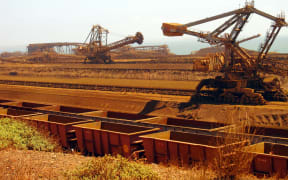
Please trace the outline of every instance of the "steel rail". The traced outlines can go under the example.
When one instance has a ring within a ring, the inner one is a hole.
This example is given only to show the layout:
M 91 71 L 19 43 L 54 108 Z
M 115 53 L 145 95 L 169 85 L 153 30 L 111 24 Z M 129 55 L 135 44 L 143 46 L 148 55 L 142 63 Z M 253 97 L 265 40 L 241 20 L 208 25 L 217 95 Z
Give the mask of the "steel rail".
M 229 136 L 228 133 L 224 132 L 215 131 L 211 131 L 203 129 L 186 127 L 169 125 L 153 124 L 143 122 L 139 122 L 131 120 L 126 120 L 114 118 L 106 117 L 98 117 L 86 115 L 82 115 L 64 112 L 46 110 L 42 110 L 28 107 L 21 107 L 10 105 L 6 105 L 0 104 L 0 107 L 4 108 L 8 108 L 17 110 L 21 110 L 32 111 L 32 112 L 46 114 L 62 116 L 87 120 L 91 120 L 107 122 L 125 124 L 137 126 L 142 126 L 152 128 L 160 128 L 160 131 L 166 131 L 183 132 L 196 134 L 205 135 L 220 136 L 225 137 Z M 284 144 L 288 144 L 288 139 L 286 138 L 268 136 L 264 136 L 252 134 L 243 134 L 241 135 L 249 137 L 252 139 L 252 143 L 265 142 L 277 143 Z
M 83 84 L 63 83 L 42 82 L 32 81 L 25 81 L 5 80 L 0 80 L 0 84 L 15 85 L 41 87 L 59 88 L 74 89 L 93 90 L 121 92 L 134 92 L 143 93 L 158 94 L 169 95 L 190 96 L 195 95 L 195 91 L 193 90 L 170 89 L 164 88 L 154 88 L 136 87 L 116 86 L 101 85 Z

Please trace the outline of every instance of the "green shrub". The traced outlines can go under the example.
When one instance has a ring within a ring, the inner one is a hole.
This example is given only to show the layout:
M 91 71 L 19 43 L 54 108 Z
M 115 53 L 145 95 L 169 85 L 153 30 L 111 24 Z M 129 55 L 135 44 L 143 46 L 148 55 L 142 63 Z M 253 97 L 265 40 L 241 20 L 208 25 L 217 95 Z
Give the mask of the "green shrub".
M 40 133 L 34 128 L 21 121 L 19 121 L 7 118 L 2 118 L 4 119 L 0 119 L 0 149 L 10 148 L 14 148 L 18 149 L 27 150 L 52 151 L 56 148 L 56 144 L 53 143 L 48 140 L 45 136 Z
M 151 167 L 141 162 L 130 161 L 127 159 L 119 155 L 115 157 L 110 155 L 106 155 L 106 156 L 93 159 L 86 164 L 81 165 L 77 169 L 67 172 L 66 175 L 70 179 L 83 179 L 87 180 L 100 179 L 122 180 L 123 179 L 160 179 L 159 175 L 154 171 L 153 171 Z

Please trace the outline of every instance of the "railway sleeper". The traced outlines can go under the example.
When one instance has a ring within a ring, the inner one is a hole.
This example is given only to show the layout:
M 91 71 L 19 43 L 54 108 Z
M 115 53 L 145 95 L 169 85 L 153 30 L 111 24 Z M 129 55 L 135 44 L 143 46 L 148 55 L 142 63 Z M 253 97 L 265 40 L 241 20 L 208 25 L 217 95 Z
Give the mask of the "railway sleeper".
M 96 90 L 105 91 L 126 92 L 131 92 L 148 93 L 157 94 L 178 95 L 182 95 L 180 96 L 187 95 L 192 95 L 194 94 L 194 90 L 189 90 L 169 89 L 151 88 L 133 87 L 113 86 L 96 85 L 84 84 L 78 85 L 80 84 L 62 83 L 56 83 L 44 82 L 24 81 L 16 81 L 4 80 L 0 80 L 0 84 L 17 85 L 45 87 L 59 88 L 76 89 Z

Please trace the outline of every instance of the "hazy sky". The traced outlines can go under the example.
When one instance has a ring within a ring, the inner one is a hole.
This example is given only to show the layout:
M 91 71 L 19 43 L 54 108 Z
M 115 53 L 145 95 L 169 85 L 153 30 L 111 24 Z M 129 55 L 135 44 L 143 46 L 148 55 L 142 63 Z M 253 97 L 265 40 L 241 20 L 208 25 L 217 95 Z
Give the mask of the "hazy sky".
M 110 30 L 109 39 L 110 42 L 120 39 L 128 35 L 134 35 L 138 30 L 144 34 L 144 42 L 147 44 L 163 44 L 167 42 L 188 40 L 197 41 L 197 39 L 187 35 L 182 37 L 166 37 L 162 35 L 161 26 L 162 22 L 170 22 L 187 23 L 211 16 L 243 7 L 246 0 L 161 0 L 71 0 L 1 0 L 0 11 L 1 22 L 0 31 L 0 46 L 23 46 L 32 43 L 55 42 L 83 42 L 85 39 L 93 24 L 99 24 Z M 255 0 L 255 7 L 275 16 L 283 11 L 288 17 L 288 0 Z M 246 37 L 261 33 L 263 36 L 269 28 L 271 21 L 254 14 L 251 18 L 250 23 L 242 34 Z M 218 22 L 197 27 L 196 25 L 195 29 L 211 31 Z M 288 28 L 282 29 L 279 36 L 288 37 Z

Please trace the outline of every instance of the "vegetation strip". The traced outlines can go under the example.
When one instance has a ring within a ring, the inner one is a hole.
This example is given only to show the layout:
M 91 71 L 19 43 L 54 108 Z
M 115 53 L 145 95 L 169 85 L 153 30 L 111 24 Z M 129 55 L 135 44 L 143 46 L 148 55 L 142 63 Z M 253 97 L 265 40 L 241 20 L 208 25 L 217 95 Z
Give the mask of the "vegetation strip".
M 107 155 L 100 158 L 96 158 L 92 160 L 85 164 L 83 164 L 77 168 L 71 171 L 66 172 L 66 176 L 70 179 L 88 179 L 86 180 L 93 179 L 160 179 L 159 174 L 153 170 L 150 166 L 141 162 L 130 161 L 127 159 L 119 155 L 115 156 Z
M 26 150 L 50 151 L 51 151 L 55 150 L 56 146 L 56 144 L 47 139 L 48 138 L 43 135 L 36 130 L 38 129 L 28 126 L 26 123 L 12 119 L 8 118 L 2 118 L 4 119 L 0 119 L 0 149 L 4 149 L 11 148 Z

